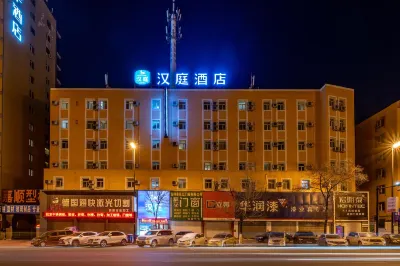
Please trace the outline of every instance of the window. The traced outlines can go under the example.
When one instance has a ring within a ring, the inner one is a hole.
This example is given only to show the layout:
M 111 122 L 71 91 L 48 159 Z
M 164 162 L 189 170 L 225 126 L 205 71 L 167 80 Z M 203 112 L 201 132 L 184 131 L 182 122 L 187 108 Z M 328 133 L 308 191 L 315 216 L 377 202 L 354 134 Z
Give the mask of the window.
M 209 140 L 205 140 L 204 143 L 204 150 L 211 150 L 211 141 Z
M 337 98 L 331 97 L 329 99 L 329 106 L 331 107 L 335 105 L 336 99 Z
M 211 102 L 209 101 L 204 101 L 203 104 L 203 110 L 211 110 Z
M 178 178 L 177 181 L 178 184 L 177 185 L 178 189 L 187 189 L 187 179 L 185 178 Z
M 246 130 L 247 129 L 247 125 L 246 121 L 239 121 L 239 130 Z
M 227 148 L 227 146 L 226 141 L 219 141 L 218 144 L 218 149 L 221 150 L 226 150 Z
M 339 122 L 339 127 L 342 131 L 343 130 L 346 128 L 346 120 L 342 119 L 340 119 Z
M 181 130 L 185 130 L 186 128 L 186 121 L 179 121 L 178 126 L 179 129 Z
M 28 129 L 29 127 L 29 131 L 34 132 L 34 125 L 30 123 L 29 122 Z
M 68 169 L 68 162 L 66 161 L 62 161 L 60 165 L 61 169 Z
M 106 130 L 107 128 L 107 120 L 100 120 L 100 129 L 102 130 Z
M 159 99 L 153 99 L 152 102 L 152 109 L 155 110 L 160 110 L 161 106 L 161 100 Z M 132 107 L 131 109 L 133 109 Z
M 300 151 L 304 151 L 305 149 L 305 142 L 304 141 L 300 141 L 299 143 L 298 141 L 298 150 Z
M 186 110 L 186 101 L 179 100 L 178 103 L 178 109 L 181 110 Z
M 277 168 L 278 171 L 285 171 L 285 164 L 283 163 L 278 163 Z
M 220 188 L 221 190 L 225 190 L 229 189 L 229 179 L 227 178 L 221 178 L 220 181 Z
M 30 27 L 30 30 L 33 36 L 37 35 L 36 34 L 35 29 L 32 27 Z
M 298 122 L 298 130 L 301 131 L 305 130 L 305 123 L 303 120 L 302 122 Z
M 30 12 L 30 17 L 31 17 L 34 22 L 35 20 L 35 14 L 32 12 Z
M 81 188 L 89 188 L 91 184 L 90 179 L 89 177 L 81 177 Z
M 211 130 L 211 122 L 209 121 L 204 121 L 204 124 L 203 129 L 206 130 Z
M 180 162 L 179 163 L 179 170 L 186 170 L 186 162 L 182 161 Z
M 378 129 L 385 126 L 385 117 L 381 117 L 380 119 L 376 121 L 375 130 L 379 130 Z
M 340 140 L 340 149 L 341 151 L 345 151 L 346 145 L 345 144 L 345 140 Z
M 285 150 L 285 142 L 283 141 L 279 141 L 278 144 L 278 150 Z
M 135 188 L 135 182 L 134 178 L 130 177 L 126 178 L 126 187 L 129 189 Z
M 264 142 L 264 150 L 272 150 L 272 146 L 270 141 L 266 142 Z
M 68 120 L 62 120 L 61 123 L 61 128 L 64 129 L 68 129 Z
M 153 138 L 152 143 L 152 149 L 160 149 L 160 140 L 154 140 Z
M 306 108 L 306 102 L 304 101 L 298 101 L 297 106 L 297 110 L 302 111 L 304 111 Z
M 264 101 L 263 106 L 263 110 L 266 111 L 270 111 L 271 109 L 271 102 L 269 101 Z
M 86 129 L 97 129 L 97 121 L 89 120 L 87 121 L 86 122 Z
M 330 138 L 330 147 L 333 148 L 336 146 L 336 139 L 334 138 Z
M 282 131 L 285 130 L 285 122 L 284 121 L 281 121 L 277 122 L 277 124 L 278 130 Z
M 336 119 L 332 117 L 330 119 L 330 126 L 333 130 L 335 128 L 336 124 Z
M 30 51 L 32 55 L 35 55 L 35 49 L 33 45 L 31 43 L 30 46 Z
M 97 145 L 96 141 L 92 140 L 87 140 L 86 143 L 86 149 L 96 149 L 98 145 Z
M 96 181 L 96 188 L 103 189 L 104 187 L 104 178 L 100 177 L 102 178 L 99 177 L 95 179 Z
M 270 131 L 271 129 L 271 122 L 269 121 L 264 121 L 264 130 L 266 131 Z
M 204 180 L 204 187 L 205 191 L 207 189 L 209 190 L 213 188 L 213 179 L 207 178 L 205 179 Z
M 277 110 L 285 110 L 285 103 L 283 101 L 279 101 L 278 103 L 277 101 Z
M 301 188 L 304 189 L 310 189 L 310 180 L 301 180 Z
M 218 129 L 221 130 L 226 130 L 226 121 L 219 121 L 218 125 Z
M 34 176 L 34 174 L 33 169 L 28 169 L 28 172 L 29 176 Z
M 127 119 L 129 120 L 125 120 L 125 129 L 128 130 L 132 130 L 133 128 L 133 120 Z
M 246 162 L 239 162 L 239 170 L 246 170 Z
M 339 187 L 340 191 L 348 191 L 348 182 L 344 182 L 340 184 Z
M 180 140 L 179 143 L 179 150 L 186 150 L 186 140 Z
M 160 170 L 160 163 L 158 162 L 154 162 L 153 160 L 152 165 L 152 170 Z
M 69 105 L 68 101 L 61 101 L 60 106 L 62 111 L 63 110 L 68 110 Z
M 226 110 L 226 101 L 219 101 L 218 104 L 218 109 L 221 110 Z
M 218 165 L 218 170 L 222 171 L 225 170 L 226 170 L 226 162 L 219 162 Z
M 382 179 L 386 177 L 386 169 L 384 168 L 378 168 L 380 169 L 376 169 L 376 179 Z
M 133 169 L 133 162 L 125 162 L 125 169 L 129 169 L 129 170 Z
M 30 67 L 33 71 L 35 69 L 35 65 L 33 61 L 31 59 L 30 62 Z
M 99 109 L 102 110 L 107 110 L 108 108 L 108 104 L 107 100 L 100 100 L 99 103 Z
M 241 182 L 241 186 L 242 190 L 246 190 L 251 188 L 251 186 L 254 191 L 255 189 L 255 182 L 251 182 L 250 179 L 242 179 Z
M 30 153 L 29 152 L 28 158 L 30 162 L 33 162 L 33 155 Z
M 378 193 L 381 195 L 384 194 L 386 194 L 386 190 L 385 185 L 381 185 L 377 186 Z
M 35 80 L 33 76 L 30 76 L 30 83 L 33 84 L 35 83 Z
M 150 180 L 150 185 L 151 189 L 155 189 L 159 188 L 160 184 L 159 179 L 159 177 L 151 177 Z
M 239 101 L 238 103 L 238 107 L 239 111 L 245 111 L 246 109 L 246 101 Z
M 239 150 L 247 150 L 247 143 L 242 141 L 240 142 L 239 143 Z
M 46 61 L 46 65 L 45 68 L 47 72 L 50 72 L 50 67 L 47 63 Z M 48 41 L 50 38 L 50 36 L 48 36 Z
M 379 202 L 378 207 L 379 211 L 385 211 L 385 204 L 386 206 L 385 202 Z
M 62 177 L 55 177 L 55 187 L 59 189 L 64 187 L 64 178 Z
M 298 171 L 305 171 L 305 164 L 303 163 L 299 163 L 298 166 Z
M 160 128 L 160 120 L 156 119 L 153 119 L 152 122 L 152 129 L 155 130 L 159 130 Z
M 276 188 L 276 179 L 268 179 L 267 181 L 267 185 L 269 190 L 275 190 Z
M 211 162 L 205 162 L 204 165 L 204 170 L 208 171 L 212 170 L 212 166 Z
M 332 160 L 331 162 L 330 160 L 330 166 L 331 168 L 335 168 L 336 166 L 336 161 Z
M 62 140 L 61 143 L 61 148 L 64 149 L 68 149 L 69 144 L 68 146 L 68 140 Z
M 96 168 L 96 164 L 92 161 L 86 161 L 86 169 L 95 169 Z
M 282 190 L 291 190 L 291 179 L 282 179 Z
M 265 171 L 271 171 L 272 167 L 272 163 L 270 162 L 264 162 L 264 168 L 263 166 L 264 170 Z
M 128 110 L 133 110 L 136 104 L 136 101 L 130 100 L 129 100 L 125 102 L 125 109 Z
M 107 146 L 107 140 L 100 140 L 100 149 L 107 149 L 108 144 Z

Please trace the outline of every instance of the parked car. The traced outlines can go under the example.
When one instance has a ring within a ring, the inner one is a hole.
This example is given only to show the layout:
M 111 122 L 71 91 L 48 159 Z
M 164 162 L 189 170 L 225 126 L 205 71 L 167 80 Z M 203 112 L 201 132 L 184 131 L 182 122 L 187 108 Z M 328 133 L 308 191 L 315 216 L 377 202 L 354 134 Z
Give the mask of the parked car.
M 208 241 L 207 240 L 204 236 L 203 234 L 195 233 L 189 233 L 187 234 L 186 234 L 177 241 L 178 246 L 201 246 L 206 245 Z
M 255 236 L 256 241 L 262 243 L 260 242 L 264 242 L 268 240 L 269 232 L 268 232 L 258 235 Z
M 348 246 L 348 242 L 343 238 L 337 234 L 323 234 L 318 238 L 317 243 L 320 246 Z
M 59 239 L 66 236 L 74 234 L 72 233 L 74 232 L 67 230 L 52 230 L 54 231 L 49 231 L 44 233 L 38 237 L 32 239 L 31 244 L 31 245 L 36 246 L 41 246 L 41 247 L 57 245 L 59 243 Z
M 237 242 L 236 238 L 231 234 L 227 233 L 219 233 L 221 234 L 216 234 L 213 238 L 208 241 L 208 246 L 219 246 L 223 247 L 231 245 L 231 246 L 235 246 Z
M 286 244 L 286 237 L 284 232 L 270 232 L 268 236 L 268 246 L 285 246 Z
M 173 246 L 175 242 L 174 241 L 174 236 L 171 230 L 149 230 L 144 236 L 140 236 L 138 237 L 136 242 L 139 247 L 144 247 L 142 246 L 148 245 L 152 247 L 155 247 L 161 245 L 166 245 Z
M 90 246 L 96 246 L 105 247 L 108 245 L 118 245 L 125 246 L 127 243 L 127 237 L 125 233 L 118 231 L 105 231 L 95 236 L 90 237 L 86 243 Z
M 385 246 L 386 242 L 384 238 L 376 236 L 374 233 L 362 232 L 350 232 L 346 238 L 348 242 L 349 245 L 369 246 L 374 245 Z
M 299 231 L 300 232 L 296 232 L 293 238 L 294 245 L 295 244 L 316 244 L 317 242 L 317 237 L 313 232 Z
M 97 235 L 99 233 L 95 232 L 90 231 L 86 232 L 76 232 L 71 235 L 60 238 L 59 241 L 58 245 L 65 246 L 70 246 L 77 247 L 81 245 L 87 245 L 89 238 L 90 238 Z
M 386 245 L 400 245 L 400 234 L 386 234 L 381 237 L 384 238 L 386 242 Z
M 195 233 L 192 231 L 180 231 L 176 233 L 175 236 L 175 242 L 177 242 L 180 238 L 189 233 Z

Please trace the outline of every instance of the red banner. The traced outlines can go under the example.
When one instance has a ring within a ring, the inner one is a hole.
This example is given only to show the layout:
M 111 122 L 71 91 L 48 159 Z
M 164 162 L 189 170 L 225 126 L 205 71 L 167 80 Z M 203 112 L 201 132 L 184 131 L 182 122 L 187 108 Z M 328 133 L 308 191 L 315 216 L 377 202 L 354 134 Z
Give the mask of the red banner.
M 44 212 L 43 215 L 44 218 L 93 218 L 102 219 L 106 218 L 111 219 L 134 219 L 135 216 L 133 212 L 113 213 L 108 213 L 92 212 L 88 213 L 80 212 Z
M 230 192 L 221 192 L 217 191 L 215 192 L 203 192 L 203 220 L 234 220 L 235 216 L 235 205 L 234 200 Z

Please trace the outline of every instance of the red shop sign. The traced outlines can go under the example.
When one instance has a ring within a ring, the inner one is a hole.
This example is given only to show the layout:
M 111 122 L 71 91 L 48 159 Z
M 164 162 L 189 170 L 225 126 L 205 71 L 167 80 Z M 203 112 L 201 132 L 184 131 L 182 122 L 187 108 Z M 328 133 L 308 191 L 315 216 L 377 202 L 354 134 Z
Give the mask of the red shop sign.
M 102 219 L 106 218 L 111 219 L 133 219 L 135 216 L 133 212 L 111 213 L 89 212 L 88 213 L 82 212 L 44 212 L 43 215 L 44 218 L 93 218 Z
M 168 219 L 162 218 L 158 218 L 157 220 L 154 218 L 143 218 L 142 220 L 141 218 L 141 223 L 148 223 L 157 224 L 155 223 L 160 224 L 168 224 Z
M 235 203 L 231 193 L 229 192 L 223 192 L 218 191 L 214 192 L 203 192 L 203 220 L 234 220 L 235 216 Z

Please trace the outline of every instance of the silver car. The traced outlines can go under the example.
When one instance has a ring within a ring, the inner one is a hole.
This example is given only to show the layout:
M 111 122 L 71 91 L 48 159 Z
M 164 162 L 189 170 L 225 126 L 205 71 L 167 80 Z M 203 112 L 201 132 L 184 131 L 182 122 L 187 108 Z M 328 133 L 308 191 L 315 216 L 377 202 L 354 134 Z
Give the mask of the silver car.
M 139 247 L 144 247 L 142 246 L 148 245 L 152 247 L 155 247 L 161 245 L 166 245 L 173 246 L 175 242 L 174 241 L 174 236 L 171 230 L 149 230 L 144 236 L 140 236 L 138 237 L 136 242 Z
M 286 246 L 286 240 L 285 233 L 283 232 L 270 232 L 268 235 L 268 246 Z
M 386 245 L 386 241 L 381 237 L 376 236 L 374 233 L 364 232 L 350 232 L 346 239 L 347 240 L 349 245 L 368 246 L 384 246 Z

